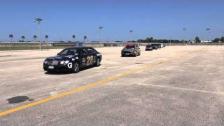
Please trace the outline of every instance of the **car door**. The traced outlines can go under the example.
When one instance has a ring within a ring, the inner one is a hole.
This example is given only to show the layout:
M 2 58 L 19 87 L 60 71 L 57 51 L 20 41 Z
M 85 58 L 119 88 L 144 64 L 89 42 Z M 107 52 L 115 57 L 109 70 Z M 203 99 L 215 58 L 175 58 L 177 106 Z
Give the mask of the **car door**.
M 81 61 L 81 65 L 80 63 L 81 67 L 85 67 L 88 66 L 87 61 L 88 53 L 86 49 L 87 48 L 82 48 L 81 50 L 80 48 L 80 53 L 79 53 Z
M 95 64 L 96 58 L 96 51 L 92 48 L 87 48 L 88 55 L 87 58 L 87 65 L 90 66 L 94 64 Z

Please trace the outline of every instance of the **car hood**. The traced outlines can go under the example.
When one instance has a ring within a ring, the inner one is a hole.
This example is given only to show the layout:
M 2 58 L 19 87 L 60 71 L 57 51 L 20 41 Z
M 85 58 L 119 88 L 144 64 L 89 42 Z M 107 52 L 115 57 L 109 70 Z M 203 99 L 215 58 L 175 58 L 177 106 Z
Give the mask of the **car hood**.
M 131 52 L 134 51 L 134 48 L 124 48 L 123 51 Z
M 53 57 L 48 57 L 47 60 L 58 60 L 59 61 L 64 60 L 68 60 L 72 58 L 74 58 L 74 56 L 72 55 L 60 55 L 62 56 L 58 55 Z

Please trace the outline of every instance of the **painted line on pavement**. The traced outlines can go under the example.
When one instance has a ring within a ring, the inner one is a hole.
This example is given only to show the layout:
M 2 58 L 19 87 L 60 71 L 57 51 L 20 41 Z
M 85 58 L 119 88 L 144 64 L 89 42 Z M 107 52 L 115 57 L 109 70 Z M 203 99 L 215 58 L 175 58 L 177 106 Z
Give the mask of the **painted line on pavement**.
M 118 80 L 119 79 L 123 77 L 125 77 L 131 74 L 138 73 L 138 72 L 146 70 L 148 68 L 152 68 L 159 65 L 163 63 L 165 63 L 165 61 L 161 62 L 154 63 L 143 65 L 142 67 L 129 70 L 120 74 L 114 75 L 116 76 L 108 77 L 105 79 L 100 80 L 92 83 L 86 84 L 86 85 L 75 88 L 68 91 L 62 92 L 52 96 L 50 96 L 46 98 L 36 101 L 26 104 L 16 107 L 3 111 L 0 111 L 0 117 L 6 116 L 13 113 L 26 109 L 39 105 L 46 103 L 50 101 L 62 98 L 66 96 L 67 96 L 80 92 L 84 91 L 100 86 L 104 85 L 112 81 Z

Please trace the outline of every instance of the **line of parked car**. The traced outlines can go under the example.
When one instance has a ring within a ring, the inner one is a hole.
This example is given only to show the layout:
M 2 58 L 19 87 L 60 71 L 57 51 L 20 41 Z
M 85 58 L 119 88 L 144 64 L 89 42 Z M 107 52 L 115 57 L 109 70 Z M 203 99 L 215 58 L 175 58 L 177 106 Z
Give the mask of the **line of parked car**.
M 98 52 L 98 51 L 91 47 L 74 47 L 72 48 L 66 48 L 64 49 L 55 56 L 46 58 L 43 63 L 43 67 L 44 71 L 50 72 L 61 71 L 70 71 L 76 73 L 80 71 L 80 69 L 81 69 L 94 66 L 100 66 L 100 64 L 102 60 L 102 54 Z M 137 44 L 127 44 L 121 51 L 121 55 L 122 57 L 129 56 L 135 56 L 133 57 L 139 56 L 141 55 L 141 51 L 139 45 Z M 156 49 L 160 49 L 158 48 L 166 47 L 162 44 L 158 44 L 160 43 L 156 44 L 148 44 L 145 49 L 146 51 L 150 51 Z
M 141 51 L 139 45 L 137 44 L 128 44 L 122 49 L 121 54 L 122 57 L 129 56 L 135 56 L 133 57 L 139 56 L 141 55 Z M 146 51 L 148 51 L 157 50 L 157 49 L 165 47 L 165 45 L 161 43 L 154 43 L 146 45 L 145 50 Z
M 165 47 L 165 45 L 161 43 L 154 43 L 146 45 L 145 51 L 148 51 L 157 50 L 157 49 Z

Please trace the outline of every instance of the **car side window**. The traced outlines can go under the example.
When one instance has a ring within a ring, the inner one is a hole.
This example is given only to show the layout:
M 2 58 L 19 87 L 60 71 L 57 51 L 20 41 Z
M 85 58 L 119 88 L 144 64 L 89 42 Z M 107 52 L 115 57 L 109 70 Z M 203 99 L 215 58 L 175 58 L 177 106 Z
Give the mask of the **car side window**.
M 75 55 L 75 50 L 68 50 L 67 55 Z
M 88 48 L 87 50 L 88 54 L 95 54 L 96 52 L 97 51 L 92 48 Z
M 87 55 L 88 54 L 86 49 L 81 49 L 81 53 L 80 51 L 81 55 Z

